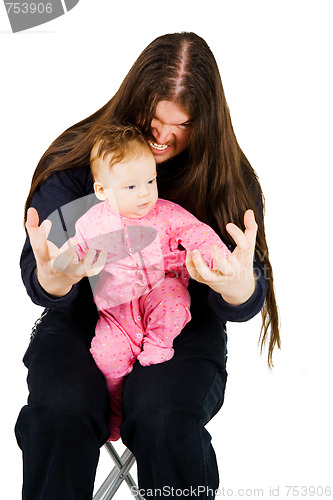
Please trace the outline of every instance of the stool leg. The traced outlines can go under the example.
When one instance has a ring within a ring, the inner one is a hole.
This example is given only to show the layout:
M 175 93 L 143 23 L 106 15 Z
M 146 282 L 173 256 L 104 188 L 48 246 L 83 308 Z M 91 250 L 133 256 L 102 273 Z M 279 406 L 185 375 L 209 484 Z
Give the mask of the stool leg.
M 114 481 L 117 475 L 118 471 L 116 467 L 114 467 L 114 468 L 111 472 L 107 477 L 99 489 L 96 493 L 93 498 L 93 500 L 105 500 L 105 496 L 107 493 L 110 487 Z
M 130 469 L 136 460 L 134 456 L 127 448 L 124 452 L 121 457 L 120 457 L 111 443 L 107 441 L 105 447 L 116 465 L 103 483 L 93 498 L 93 500 L 109 500 L 113 498 L 123 481 L 125 481 L 133 494 L 138 491 L 137 485 L 129 473 Z M 135 495 L 138 500 L 144 500 L 144 498 L 138 493 Z
M 124 480 L 126 481 L 130 488 L 134 485 L 130 483 L 130 486 L 128 483 L 129 478 L 128 477 L 129 470 L 132 466 L 135 460 L 134 456 L 133 456 L 128 458 L 128 459 L 120 470 L 106 495 L 105 496 L 104 500 L 109 500 L 113 498 L 120 486 Z M 132 480 L 133 484 L 135 485 L 134 481 Z M 133 492 L 131 489 L 131 493 L 133 494 Z

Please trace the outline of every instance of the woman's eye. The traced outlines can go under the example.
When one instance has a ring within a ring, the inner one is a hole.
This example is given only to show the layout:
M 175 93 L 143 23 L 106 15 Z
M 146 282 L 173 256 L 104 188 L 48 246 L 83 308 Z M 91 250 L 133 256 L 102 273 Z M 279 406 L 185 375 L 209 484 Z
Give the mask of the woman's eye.
M 191 127 L 192 127 L 192 123 L 188 122 L 190 123 L 185 123 L 180 125 L 179 127 L 183 129 L 187 129 Z

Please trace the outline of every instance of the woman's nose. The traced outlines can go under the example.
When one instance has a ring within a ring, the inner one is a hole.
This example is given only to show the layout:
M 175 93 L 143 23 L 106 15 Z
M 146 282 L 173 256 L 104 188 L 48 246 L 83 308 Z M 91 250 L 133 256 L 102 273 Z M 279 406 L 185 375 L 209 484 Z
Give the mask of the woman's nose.
M 152 133 L 154 137 L 159 144 L 165 144 L 169 142 L 172 137 L 172 132 L 171 127 L 167 126 L 169 125 L 164 125 L 156 123 L 154 127 L 154 125 L 153 121 L 152 124 Z

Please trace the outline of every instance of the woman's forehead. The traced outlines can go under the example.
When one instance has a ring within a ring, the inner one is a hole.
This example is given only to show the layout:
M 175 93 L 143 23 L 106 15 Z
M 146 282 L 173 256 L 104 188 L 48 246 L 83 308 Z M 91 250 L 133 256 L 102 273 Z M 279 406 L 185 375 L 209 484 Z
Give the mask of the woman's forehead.
M 169 125 L 181 125 L 189 122 L 191 119 L 187 112 L 181 108 L 178 104 L 172 101 L 160 101 L 156 107 L 155 113 L 155 117 L 162 122 Z

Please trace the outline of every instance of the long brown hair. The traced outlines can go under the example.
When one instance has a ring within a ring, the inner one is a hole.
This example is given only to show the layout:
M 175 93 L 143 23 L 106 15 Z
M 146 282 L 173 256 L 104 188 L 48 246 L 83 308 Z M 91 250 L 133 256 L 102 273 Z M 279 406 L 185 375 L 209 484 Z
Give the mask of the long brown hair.
M 279 319 L 274 290 L 273 273 L 269 258 L 261 210 L 265 201 L 255 172 L 239 146 L 235 136 L 217 64 L 213 55 L 206 42 L 195 33 L 176 33 L 162 36 L 153 41 L 140 55 L 125 78 L 118 91 L 108 103 L 94 114 L 68 129 L 53 142 L 39 162 L 33 176 L 30 192 L 26 201 L 25 212 L 30 205 L 32 196 L 37 186 L 53 173 L 57 171 L 88 165 L 90 152 L 98 129 L 102 126 L 114 122 L 136 124 L 140 118 L 139 125 L 143 133 L 149 136 L 151 122 L 158 103 L 163 100 L 169 100 L 178 104 L 193 119 L 193 128 L 188 148 L 188 162 L 181 172 L 181 182 L 177 182 L 169 196 L 219 232 L 225 242 L 233 243 L 225 228 L 226 223 L 231 222 L 244 229 L 243 219 L 246 209 L 253 209 L 258 223 L 258 229 L 255 256 L 261 263 L 268 285 L 265 303 L 262 309 L 262 327 L 259 339 L 261 351 L 268 341 L 268 365 L 273 366 L 272 357 L 274 346 L 280 347 Z

